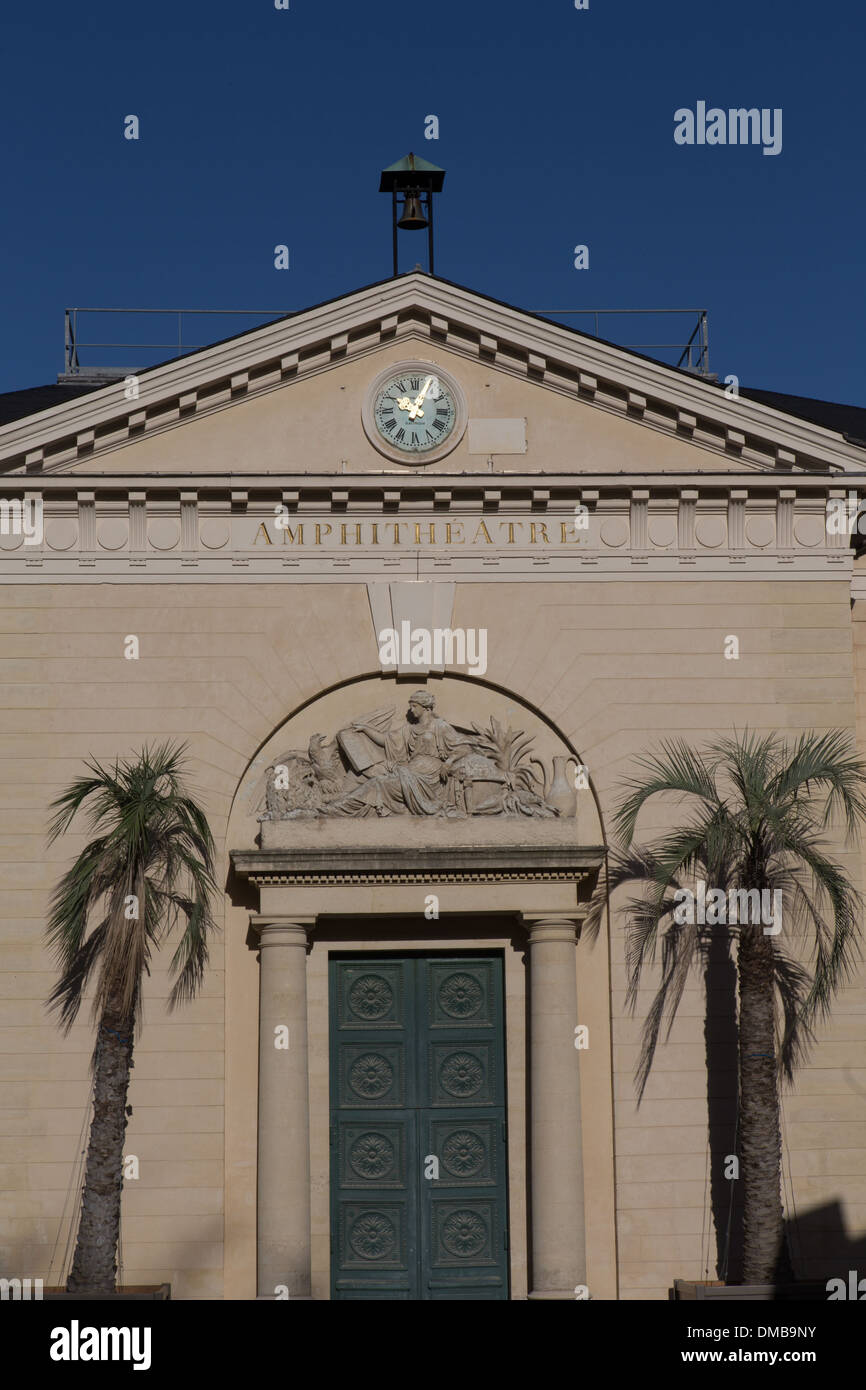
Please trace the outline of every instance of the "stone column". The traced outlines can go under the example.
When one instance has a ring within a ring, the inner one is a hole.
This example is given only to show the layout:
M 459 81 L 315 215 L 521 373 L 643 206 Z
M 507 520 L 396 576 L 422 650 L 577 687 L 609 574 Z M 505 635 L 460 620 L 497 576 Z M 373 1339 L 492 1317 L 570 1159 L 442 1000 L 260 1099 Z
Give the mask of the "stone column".
M 578 1051 L 575 1046 L 575 1029 L 578 1023 L 576 980 L 576 918 L 550 915 L 529 920 L 530 1016 L 531 1230 L 532 1234 L 530 1299 L 575 1299 L 575 1287 L 585 1283 L 585 1233 Z
M 260 970 L 257 1206 L 257 1296 L 272 1299 L 279 1285 L 287 1286 L 290 1299 L 311 1297 L 310 1170 L 306 964 L 308 934 L 315 918 L 291 919 L 270 915 L 251 918 L 259 936 Z

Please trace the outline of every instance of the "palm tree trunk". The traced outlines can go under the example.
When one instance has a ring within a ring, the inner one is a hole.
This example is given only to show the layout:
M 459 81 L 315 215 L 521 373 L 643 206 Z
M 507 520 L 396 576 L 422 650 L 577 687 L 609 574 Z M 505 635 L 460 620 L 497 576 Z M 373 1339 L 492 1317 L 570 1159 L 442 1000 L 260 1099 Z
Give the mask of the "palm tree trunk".
M 123 1150 L 127 1123 L 126 1104 L 132 1053 L 132 1022 L 107 1009 L 101 1020 L 97 1043 L 93 1111 L 86 1162 L 85 1180 L 75 1254 L 67 1285 L 67 1292 L 115 1293 L 116 1289 L 116 1256 L 119 1243 Z
M 742 1184 L 732 1184 L 727 1174 L 726 1159 L 736 1144 L 738 1118 L 737 1109 L 738 1039 L 737 1016 L 737 970 L 728 933 L 717 927 L 709 935 L 704 978 L 706 1005 L 704 1020 L 705 1053 L 708 1088 L 708 1130 L 711 1159 L 710 1200 L 716 1234 L 715 1276 L 726 1282 L 739 1283 L 742 1275 Z
M 773 963 L 771 944 L 759 925 L 740 927 L 738 955 L 739 991 L 739 1033 L 740 1149 L 742 1164 L 744 1223 L 743 1283 L 769 1283 L 775 1279 L 782 1250 L 783 1216 L 781 1193 L 781 1132 L 775 1048 Z

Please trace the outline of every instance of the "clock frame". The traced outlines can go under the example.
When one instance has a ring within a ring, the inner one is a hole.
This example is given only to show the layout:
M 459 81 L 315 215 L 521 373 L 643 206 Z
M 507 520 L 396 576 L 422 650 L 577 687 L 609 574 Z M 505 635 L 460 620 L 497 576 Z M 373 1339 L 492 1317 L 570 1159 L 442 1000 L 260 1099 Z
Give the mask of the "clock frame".
M 390 365 L 381 371 L 367 388 L 362 408 L 362 421 L 365 433 L 373 446 L 387 458 L 406 467 L 424 467 L 446 456 L 457 446 L 465 433 L 468 417 L 467 405 L 463 391 L 450 372 L 434 361 L 422 359 L 407 359 Z M 375 406 L 383 387 L 394 378 L 410 374 L 423 376 L 435 375 L 451 397 L 455 408 L 455 420 L 452 428 L 442 443 L 422 451 L 405 451 L 391 443 L 379 429 L 375 416 Z

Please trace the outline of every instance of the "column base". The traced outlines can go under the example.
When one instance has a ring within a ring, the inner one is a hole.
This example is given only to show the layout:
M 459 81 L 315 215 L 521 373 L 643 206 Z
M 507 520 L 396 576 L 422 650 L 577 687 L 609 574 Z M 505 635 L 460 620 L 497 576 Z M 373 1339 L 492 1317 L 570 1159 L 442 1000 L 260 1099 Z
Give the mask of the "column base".
M 267 1295 L 257 1294 L 254 1301 L 259 1301 L 296 1303 L 302 1301 L 315 1301 L 310 1295 L 290 1297 L 287 1299 L 278 1299 L 271 1295 Z
M 560 1290 L 534 1291 L 528 1294 L 528 1301 L 554 1300 L 557 1301 L 586 1301 L 576 1299 L 574 1289 Z

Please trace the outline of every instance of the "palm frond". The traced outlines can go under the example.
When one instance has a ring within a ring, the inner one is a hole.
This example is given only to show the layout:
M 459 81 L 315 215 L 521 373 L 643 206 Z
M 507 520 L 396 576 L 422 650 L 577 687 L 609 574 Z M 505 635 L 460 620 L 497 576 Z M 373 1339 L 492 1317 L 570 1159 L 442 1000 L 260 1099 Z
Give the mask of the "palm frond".
M 677 793 L 680 797 L 693 796 L 713 806 L 718 803 L 718 793 L 711 773 L 699 755 L 682 739 L 661 742 L 659 754 L 640 758 L 637 763 L 646 776 L 628 780 L 625 785 L 630 789 L 614 816 L 614 826 L 620 842 L 626 846 L 633 840 L 637 820 L 641 809 L 652 796 L 662 793 Z
M 803 791 L 812 796 L 819 792 L 825 795 L 823 823 L 827 826 L 839 812 L 844 819 L 848 840 L 857 842 L 859 835 L 859 827 L 866 815 L 866 765 L 857 755 L 853 739 L 847 731 L 834 730 L 819 736 L 812 734 L 801 734 L 791 753 L 768 786 L 768 798 L 783 804 Z
M 641 979 L 661 940 L 661 979 L 646 1018 L 636 1077 L 639 1099 L 643 1094 L 665 1019 L 669 1033 L 689 974 L 713 928 L 699 929 L 672 916 L 670 891 L 700 876 L 721 892 L 782 890 L 783 934 L 772 942 L 781 1070 L 788 1079 L 807 1054 L 815 1019 L 826 1015 L 839 988 L 849 978 L 859 951 L 858 934 L 864 903 L 843 868 L 830 856 L 822 831 L 839 815 L 851 840 L 866 816 L 866 765 L 857 756 L 848 733 L 804 734 L 790 747 L 775 733 L 762 735 L 750 730 L 716 739 L 700 754 L 680 740 L 663 742 L 658 753 L 640 760 L 642 777 L 631 780 L 613 821 L 625 848 L 609 856 L 594 893 L 586 922 L 587 935 L 597 934 L 604 908 L 617 888 L 628 881 L 643 885 L 643 893 L 625 903 L 627 1002 L 635 1008 Z M 643 847 L 632 844 L 638 816 L 649 798 L 670 793 L 692 801 L 698 814 Z M 808 970 L 793 950 L 797 933 L 805 933 L 811 945 L 811 964 Z M 754 927 L 727 924 L 731 932 Z
M 810 984 L 809 972 L 800 964 L 774 948 L 773 956 L 775 988 L 779 999 L 782 1019 L 780 1031 L 779 1050 L 780 1067 L 786 1080 L 792 1081 L 796 1070 L 807 1058 L 814 1036 L 804 1010 Z
M 90 775 L 78 779 L 52 803 L 49 840 L 57 840 L 80 812 L 100 834 L 88 843 L 55 888 L 46 933 L 62 971 L 49 1003 L 60 1008 L 62 1025 L 68 1028 L 77 1015 L 85 988 L 95 981 L 93 1008 L 97 1017 L 109 1009 L 123 1017 L 140 1020 L 142 976 L 148 973 L 151 953 L 180 920 L 184 931 L 169 968 L 176 978 L 168 1006 L 191 999 L 201 984 L 208 961 L 208 939 L 214 928 L 214 842 L 204 813 L 186 790 L 184 748 L 165 742 L 107 768 L 92 759 L 86 764 Z

